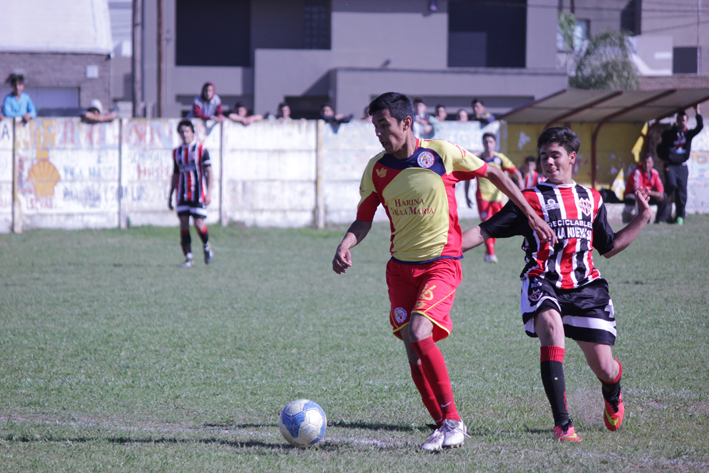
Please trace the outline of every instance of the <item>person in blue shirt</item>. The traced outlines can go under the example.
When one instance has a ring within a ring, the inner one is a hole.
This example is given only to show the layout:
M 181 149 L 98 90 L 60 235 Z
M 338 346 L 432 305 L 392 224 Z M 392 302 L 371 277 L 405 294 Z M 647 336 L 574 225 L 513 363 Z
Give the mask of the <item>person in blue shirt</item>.
M 24 76 L 17 74 L 11 74 L 9 79 L 12 87 L 12 92 L 4 97 L 2 114 L 7 117 L 22 117 L 25 123 L 36 117 L 37 113 L 33 103 L 29 95 L 23 92 L 25 87 L 24 82 Z

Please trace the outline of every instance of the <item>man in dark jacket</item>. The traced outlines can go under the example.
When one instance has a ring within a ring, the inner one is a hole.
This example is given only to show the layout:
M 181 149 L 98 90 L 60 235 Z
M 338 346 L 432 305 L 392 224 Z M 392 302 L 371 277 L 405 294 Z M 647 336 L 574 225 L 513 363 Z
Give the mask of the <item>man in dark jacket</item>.
M 695 107 L 697 126 L 691 130 L 687 129 L 688 116 L 684 111 L 677 113 L 676 124 L 661 135 L 661 140 L 656 149 L 658 157 L 664 161 L 665 189 L 668 196 L 675 195 L 676 221 L 678 225 L 683 225 L 686 214 L 688 171 L 687 162 L 690 157 L 692 139 L 703 129 L 703 119 L 700 114 L 698 106 Z

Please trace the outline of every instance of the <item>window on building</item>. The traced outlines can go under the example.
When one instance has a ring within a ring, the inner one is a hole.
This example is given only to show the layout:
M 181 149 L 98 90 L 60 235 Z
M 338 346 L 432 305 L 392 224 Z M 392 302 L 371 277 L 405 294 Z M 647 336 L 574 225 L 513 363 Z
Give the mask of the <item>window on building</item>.
M 684 73 L 695 74 L 698 72 L 697 47 L 673 47 L 673 73 Z
M 330 0 L 305 0 L 304 15 L 304 49 L 322 49 L 329 50 L 331 47 L 331 9 Z
M 582 46 L 584 41 L 588 40 L 590 33 L 590 20 L 586 19 L 576 19 L 575 22 L 573 34 L 573 50 L 578 51 Z M 567 49 L 562 31 L 560 25 L 557 28 L 557 52 L 566 52 Z
M 621 11 L 620 24 L 620 29 L 631 35 L 641 35 L 642 0 L 629 0 L 625 6 Z
M 175 36 L 176 66 L 235 66 L 248 67 L 251 63 L 250 38 L 250 0 L 202 0 L 198 2 L 191 0 L 176 0 L 176 27 Z
M 499 3 L 486 0 L 450 0 L 448 7 L 448 67 L 502 67 L 523 68 L 526 64 L 526 36 L 527 0 L 508 0 Z

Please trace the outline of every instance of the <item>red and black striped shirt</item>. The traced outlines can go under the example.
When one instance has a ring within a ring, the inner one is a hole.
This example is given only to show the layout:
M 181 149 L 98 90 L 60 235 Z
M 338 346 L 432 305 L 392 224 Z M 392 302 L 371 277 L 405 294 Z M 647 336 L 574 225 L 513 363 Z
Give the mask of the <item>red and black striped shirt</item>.
M 208 150 L 201 145 L 194 141 L 188 145 L 182 145 L 173 150 L 173 157 L 174 165 L 173 174 L 179 174 L 177 189 L 177 196 L 178 204 L 184 202 L 203 203 L 205 198 L 206 179 L 204 175 L 205 168 L 210 167 L 211 163 Z
M 520 276 L 522 280 L 532 276 L 544 278 L 560 289 L 570 289 L 580 287 L 600 278 L 600 272 L 594 267 L 592 253 L 594 247 L 601 255 L 613 250 L 615 235 L 607 220 L 606 210 L 599 192 L 575 183 L 567 185 L 557 185 L 546 182 L 523 191 L 524 197 L 537 214 L 545 220 L 556 234 L 558 242 L 554 247 L 550 247 L 550 242 L 540 240 L 538 235 L 530 228 L 528 219 L 517 206 L 510 202 L 498 213 L 480 225 L 483 231 L 491 237 L 502 238 L 520 235 L 526 237 L 522 247 L 526 251 L 525 266 Z

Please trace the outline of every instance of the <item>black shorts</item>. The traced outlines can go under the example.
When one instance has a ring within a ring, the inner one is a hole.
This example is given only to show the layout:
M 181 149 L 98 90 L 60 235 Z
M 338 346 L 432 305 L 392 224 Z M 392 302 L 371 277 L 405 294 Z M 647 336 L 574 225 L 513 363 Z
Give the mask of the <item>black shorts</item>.
M 544 278 L 532 277 L 523 281 L 520 305 L 525 331 L 530 337 L 537 337 L 534 328 L 534 316 L 548 308 L 556 309 L 561 315 L 566 337 L 579 341 L 591 342 L 601 344 L 614 345 L 616 337 L 616 324 L 613 303 L 609 296 L 608 285 L 604 278 L 600 278 L 588 284 L 575 289 L 564 290 L 556 288 Z

